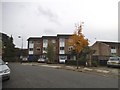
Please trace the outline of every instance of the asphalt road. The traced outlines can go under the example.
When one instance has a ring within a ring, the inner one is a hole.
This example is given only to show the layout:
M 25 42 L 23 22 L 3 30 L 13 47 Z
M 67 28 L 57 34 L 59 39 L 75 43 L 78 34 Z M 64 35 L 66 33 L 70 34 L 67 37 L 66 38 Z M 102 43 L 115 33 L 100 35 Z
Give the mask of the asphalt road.
M 118 88 L 118 80 L 117 78 L 107 77 L 97 75 L 93 74 L 89 74 L 81 72 L 77 72 L 68 70 L 60 69 L 55 69 L 51 67 L 34 66 L 28 65 L 22 65 L 18 63 L 9 63 L 9 67 L 11 68 L 11 76 L 10 80 L 6 81 L 5 80 L 2 84 L 2 88 Z

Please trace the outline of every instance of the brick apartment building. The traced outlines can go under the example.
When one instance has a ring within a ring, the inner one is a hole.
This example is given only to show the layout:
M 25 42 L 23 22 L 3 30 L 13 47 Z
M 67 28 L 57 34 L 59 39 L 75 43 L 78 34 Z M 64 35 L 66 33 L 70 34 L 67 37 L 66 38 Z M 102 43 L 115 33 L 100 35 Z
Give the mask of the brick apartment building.
M 65 62 L 65 60 L 76 60 L 76 59 L 75 55 L 71 55 L 70 52 L 72 50 L 72 46 L 69 46 L 68 43 L 69 39 L 70 41 L 70 36 L 72 35 L 62 34 L 57 34 L 57 36 L 48 36 L 36 37 L 32 37 L 28 38 L 28 50 L 29 60 L 35 60 L 35 59 L 37 60 L 39 58 L 46 58 L 45 53 L 47 53 L 46 50 L 48 46 L 48 45 L 51 41 L 54 45 L 54 46 L 56 53 L 56 57 L 57 55 L 56 60 L 58 62 Z M 111 56 L 120 56 L 120 43 L 114 42 L 108 42 L 100 41 L 96 41 L 91 47 L 92 49 L 96 51 L 93 55 L 93 57 L 94 57 L 98 60 L 109 60 L 107 59 Z
M 68 43 L 70 39 L 70 36 L 72 35 L 62 35 L 58 34 L 57 37 L 57 54 L 58 58 L 57 58 L 59 62 L 64 62 L 64 60 L 71 60 L 69 59 L 75 60 L 76 59 L 75 56 L 71 55 L 70 54 L 71 51 L 73 47 L 68 44 Z
M 47 54 L 46 50 L 48 46 L 48 45 L 51 41 L 54 45 L 54 46 L 56 53 L 56 57 L 57 55 L 56 60 L 58 62 L 65 62 L 65 60 L 70 59 L 69 55 L 69 51 L 73 48 L 72 47 L 68 45 L 68 42 L 71 35 L 63 34 L 59 34 L 56 36 L 48 36 L 36 37 L 32 37 L 28 38 L 28 50 L 29 58 L 30 60 L 35 59 L 42 58 L 46 58 L 45 55 L 46 52 Z
M 28 55 L 30 60 L 32 60 L 36 58 L 36 57 L 41 55 L 42 53 L 42 47 L 41 49 L 42 45 L 42 38 L 38 37 L 30 37 L 28 40 Z
M 116 42 L 108 42 L 100 41 L 96 41 L 91 47 L 92 49 L 96 51 L 93 55 L 94 57 L 95 55 L 98 59 L 99 60 L 109 60 L 107 59 L 111 56 L 120 56 L 120 43 Z

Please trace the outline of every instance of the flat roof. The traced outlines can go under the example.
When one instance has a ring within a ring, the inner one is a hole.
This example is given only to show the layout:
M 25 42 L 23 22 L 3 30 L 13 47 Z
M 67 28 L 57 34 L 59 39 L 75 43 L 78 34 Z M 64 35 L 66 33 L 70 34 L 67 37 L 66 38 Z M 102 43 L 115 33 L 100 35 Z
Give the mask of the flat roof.
M 40 40 L 42 38 L 40 37 L 31 37 L 27 39 L 28 41 L 31 40 Z

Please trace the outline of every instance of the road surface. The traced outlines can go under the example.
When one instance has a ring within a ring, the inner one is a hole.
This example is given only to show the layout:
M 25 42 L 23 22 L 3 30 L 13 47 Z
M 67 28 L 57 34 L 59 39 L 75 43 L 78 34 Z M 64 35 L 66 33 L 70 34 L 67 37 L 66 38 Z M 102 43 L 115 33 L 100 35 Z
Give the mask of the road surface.
M 118 88 L 118 79 L 116 78 L 100 76 L 95 74 L 90 74 L 81 72 L 77 72 L 68 70 L 61 69 L 57 69 L 50 67 L 37 66 L 27 65 L 22 65 L 19 63 L 9 63 L 9 67 L 11 68 L 11 76 L 10 80 L 6 81 L 5 80 L 2 84 L 2 88 L 4 89 L 5 88 Z

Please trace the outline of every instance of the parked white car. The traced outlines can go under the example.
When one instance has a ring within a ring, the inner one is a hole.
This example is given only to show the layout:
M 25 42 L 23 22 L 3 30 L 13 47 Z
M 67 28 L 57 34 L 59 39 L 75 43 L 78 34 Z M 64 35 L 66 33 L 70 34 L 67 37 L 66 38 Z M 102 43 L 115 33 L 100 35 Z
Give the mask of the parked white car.
M 65 63 L 66 59 L 67 58 L 60 58 L 59 63 Z
M 38 62 L 45 62 L 45 59 L 41 58 L 40 59 L 39 57 Z
M 27 57 L 23 57 L 22 60 L 22 62 L 24 62 L 28 61 L 28 58 Z
M 119 66 L 120 68 L 120 57 L 110 57 L 108 61 L 107 60 L 107 65 L 108 67 L 113 66 L 117 66 L 118 67 Z
M 1 58 L 0 60 L 0 78 L 2 78 L 2 80 L 6 80 L 10 79 L 10 69 L 7 65 L 8 63 L 7 62 L 5 63 Z

